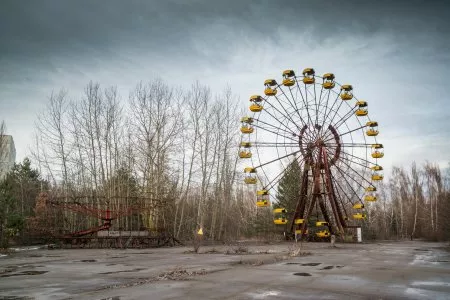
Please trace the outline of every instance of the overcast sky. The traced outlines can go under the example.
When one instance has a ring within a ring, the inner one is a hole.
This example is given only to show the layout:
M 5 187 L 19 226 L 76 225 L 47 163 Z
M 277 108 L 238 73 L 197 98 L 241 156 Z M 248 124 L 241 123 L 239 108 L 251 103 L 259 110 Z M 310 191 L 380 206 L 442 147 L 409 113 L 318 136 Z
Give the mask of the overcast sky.
M 9 133 L 14 137 L 18 160 L 22 160 L 29 152 L 36 115 L 43 109 L 52 90 L 66 88 L 72 98 L 79 97 L 84 86 L 91 80 L 99 82 L 103 86 L 116 85 L 126 100 L 128 91 L 139 82 L 159 77 L 177 85 L 188 86 L 197 79 L 219 93 L 227 84 L 239 95 L 243 106 L 247 106 L 249 95 L 263 92 L 263 81 L 268 78 L 280 79 L 283 69 L 294 69 L 299 75 L 304 67 L 313 67 L 318 74 L 333 72 L 338 83 L 352 83 L 356 97 L 368 101 L 370 117 L 380 123 L 379 141 L 384 144 L 386 153 L 383 161 L 386 167 L 428 160 L 445 166 L 450 159 L 450 97 L 448 92 L 450 59 L 450 1 L 229 1 L 196 0 L 150 1 L 79 1 L 48 0 L 32 1 L 1 0 L 0 5 L 0 120 L 5 120 Z

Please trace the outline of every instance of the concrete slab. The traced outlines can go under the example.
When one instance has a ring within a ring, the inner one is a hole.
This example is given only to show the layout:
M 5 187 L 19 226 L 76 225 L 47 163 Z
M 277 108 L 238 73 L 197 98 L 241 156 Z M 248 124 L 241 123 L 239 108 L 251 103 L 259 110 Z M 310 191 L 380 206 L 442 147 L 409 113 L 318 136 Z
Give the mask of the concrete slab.
M 232 246 L 214 246 L 202 247 L 200 254 L 191 253 L 190 248 L 183 247 L 154 249 L 100 250 L 91 249 L 59 250 L 34 249 L 0 257 L 0 298 L 15 299 L 109 299 L 121 300 L 134 299 L 367 299 L 450 299 L 450 254 L 446 243 L 409 242 L 386 242 L 370 244 L 338 244 L 336 248 L 331 248 L 326 243 L 304 243 L 301 250 L 309 255 L 298 257 L 289 257 L 293 243 L 270 245 L 243 244 Z

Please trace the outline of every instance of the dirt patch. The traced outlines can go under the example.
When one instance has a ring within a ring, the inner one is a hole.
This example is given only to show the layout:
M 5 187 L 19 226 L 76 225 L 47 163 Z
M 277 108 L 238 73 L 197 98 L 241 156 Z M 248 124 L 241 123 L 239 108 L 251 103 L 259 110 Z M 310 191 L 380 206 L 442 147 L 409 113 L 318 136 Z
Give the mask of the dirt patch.
M 309 273 L 305 273 L 301 272 L 299 273 L 295 273 L 292 275 L 301 276 L 313 276 Z
M 238 247 L 228 248 L 225 252 L 225 254 L 229 255 L 240 254 L 248 254 L 250 253 L 248 247 L 244 247 L 240 246 Z
M 165 272 L 159 274 L 159 275 L 149 278 L 141 279 L 124 284 L 120 284 L 105 286 L 97 290 L 124 288 L 133 286 L 137 286 L 157 281 L 170 280 L 187 280 L 194 276 L 204 275 L 208 273 L 205 269 L 194 271 L 189 271 L 180 267 L 175 268 L 175 269 Z

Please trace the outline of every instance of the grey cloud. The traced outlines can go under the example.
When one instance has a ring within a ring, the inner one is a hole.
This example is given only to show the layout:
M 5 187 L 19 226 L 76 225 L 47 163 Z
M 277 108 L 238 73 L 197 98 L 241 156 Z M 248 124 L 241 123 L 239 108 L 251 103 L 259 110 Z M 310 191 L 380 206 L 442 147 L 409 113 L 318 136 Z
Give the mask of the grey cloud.
M 2 2 L 2 9 L 0 13 L 0 38 L 3 42 L 0 46 L 0 57 L 9 56 L 13 57 L 30 55 L 35 52 L 44 55 L 63 55 L 69 52 L 82 55 L 85 48 L 95 49 L 107 57 L 111 47 L 126 46 L 128 42 L 134 46 L 150 47 L 166 52 L 186 52 L 192 49 L 191 41 L 193 37 L 208 39 L 212 43 L 220 43 L 221 35 L 227 32 L 213 32 L 208 36 L 198 37 L 195 32 L 217 22 L 224 22 L 228 28 L 234 32 L 243 31 L 250 35 L 277 41 L 277 32 L 279 28 L 302 31 L 310 29 L 318 43 L 330 36 L 349 34 L 370 35 L 382 30 L 392 31 L 398 40 L 416 40 L 418 36 L 426 34 L 433 37 L 449 34 L 450 22 L 447 17 L 450 5 L 445 1 L 363 1 L 352 0 L 348 1 L 213 1 L 85 1 L 6 1 Z M 448 47 L 448 41 L 441 39 L 431 41 L 438 47 Z

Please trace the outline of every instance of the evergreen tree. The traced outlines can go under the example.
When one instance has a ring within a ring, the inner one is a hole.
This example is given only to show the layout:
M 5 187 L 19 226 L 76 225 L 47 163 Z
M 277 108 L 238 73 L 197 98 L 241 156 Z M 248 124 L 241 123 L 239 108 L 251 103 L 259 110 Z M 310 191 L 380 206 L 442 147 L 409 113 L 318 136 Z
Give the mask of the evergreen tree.
M 298 201 L 301 189 L 302 170 L 296 159 L 290 163 L 286 169 L 284 174 L 278 184 L 277 193 L 277 203 L 273 206 L 287 209 L 288 213 L 292 213 L 295 209 Z
M 29 159 L 25 158 L 22 163 L 15 164 L 13 168 L 0 183 L 0 247 L 6 247 L 11 237 L 20 233 L 24 228 L 26 218 L 32 216 L 37 196 L 41 188 L 46 188 L 46 183 L 41 180 L 39 172 L 31 167 L 31 163 Z

